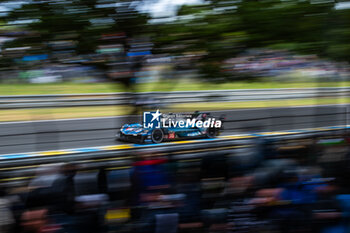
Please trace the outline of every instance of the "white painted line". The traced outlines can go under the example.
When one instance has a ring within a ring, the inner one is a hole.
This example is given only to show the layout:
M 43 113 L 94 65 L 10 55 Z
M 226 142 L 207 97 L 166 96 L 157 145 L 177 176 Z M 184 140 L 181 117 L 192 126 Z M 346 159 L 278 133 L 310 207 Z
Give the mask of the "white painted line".
M 90 120 L 107 119 L 115 119 L 123 117 L 136 117 L 139 115 L 123 115 L 121 116 L 114 116 L 98 117 L 80 118 L 75 118 L 63 119 L 45 120 L 26 121 L 22 121 L 4 122 L 0 122 L 0 126 L 2 124 L 21 124 L 32 123 L 49 122 L 67 121 L 73 121 L 86 120 Z

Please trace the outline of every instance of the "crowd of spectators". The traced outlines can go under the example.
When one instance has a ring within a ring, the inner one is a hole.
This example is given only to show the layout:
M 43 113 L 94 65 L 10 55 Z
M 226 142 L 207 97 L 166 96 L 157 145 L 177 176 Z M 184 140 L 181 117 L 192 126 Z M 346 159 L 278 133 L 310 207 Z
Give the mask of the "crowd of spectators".
M 199 157 L 175 160 L 171 156 L 157 152 L 137 154 L 131 167 L 107 168 L 91 171 L 85 171 L 73 164 L 59 164 L 43 165 L 37 168 L 37 174 L 28 183 L 27 187 L 19 187 L 2 190 L 0 200 L 0 233 L 62 233 L 135 232 L 164 233 L 187 232 L 319 232 L 328 233 L 349 231 L 350 215 L 349 164 L 348 141 L 342 138 L 340 143 L 332 144 L 311 142 L 308 146 L 295 144 L 284 147 L 270 141 L 259 141 L 249 146 L 240 148 L 236 151 L 209 152 Z
M 324 60 L 314 55 L 297 55 L 287 51 L 260 49 L 262 50 L 250 50 L 239 56 L 226 60 L 223 66 L 224 71 L 237 76 L 239 74 L 244 76 L 259 77 L 279 77 L 288 74 L 292 74 L 310 78 L 312 81 L 312 78 L 324 79 L 326 81 L 334 81 L 348 79 L 349 77 L 349 73 L 348 64 Z

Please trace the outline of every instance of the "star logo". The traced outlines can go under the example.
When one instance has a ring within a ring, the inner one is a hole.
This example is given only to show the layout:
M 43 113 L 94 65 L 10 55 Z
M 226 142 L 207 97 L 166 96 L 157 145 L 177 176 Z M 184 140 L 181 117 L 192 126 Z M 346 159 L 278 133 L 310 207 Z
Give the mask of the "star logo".
M 159 121 L 159 117 L 163 114 L 159 112 L 159 108 L 156 112 L 151 114 L 153 117 L 151 120 L 152 123 L 155 119 L 156 120 Z
M 161 123 L 160 122 L 160 116 L 163 114 L 159 112 L 159 110 L 155 111 L 157 112 L 144 112 L 143 117 L 143 124 L 144 128 L 148 129 L 149 128 L 160 128 Z

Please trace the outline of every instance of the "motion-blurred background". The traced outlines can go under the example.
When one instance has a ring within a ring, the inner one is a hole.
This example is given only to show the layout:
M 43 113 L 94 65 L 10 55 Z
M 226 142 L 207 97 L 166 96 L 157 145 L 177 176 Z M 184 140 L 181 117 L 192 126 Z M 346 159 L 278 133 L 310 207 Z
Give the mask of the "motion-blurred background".
M 350 2 L 325 0 L 233 0 L 173 0 L 137 0 L 131 1 L 93 0 L 15 0 L 0 2 L 0 232 L 65 232 L 69 233 L 126 232 L 154 232 L 159 233 L 192 232 L 349 232 L 349 127 L 350 59 Z M 196 110 L 226 115 L 222 136 L 215 140 L 179 142 L 161 145 L 138 145 L 115 142 L 115 133 L 125 123 L 140 122 L 143 110 L 155 110 L 192 113 Z

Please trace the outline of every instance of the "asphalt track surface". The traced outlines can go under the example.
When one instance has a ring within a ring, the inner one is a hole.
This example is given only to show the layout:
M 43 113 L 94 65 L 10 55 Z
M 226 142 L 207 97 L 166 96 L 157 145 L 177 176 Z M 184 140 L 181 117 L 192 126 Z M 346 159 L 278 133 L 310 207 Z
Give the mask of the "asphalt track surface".
M 87 118 L 79 119 L 55 120 L 28 122 L 8 122 L 0 123 L 0 154 L 55 150 L 121 144 L 123 143 L 115 141 L 115 134 L 122 124 L 141 121 L 141 116 L 125 116 L 121 117 Z M 349 124 L 349 119 L 350 105 L 338 104 L 340 105 L 322 105 L 299 107 L 273 108 L 249 109 L 219 111 L 212 113 L 215 117 L 225 113 L 226 117 L 223 135 L 239 133 L 298 129 Z

